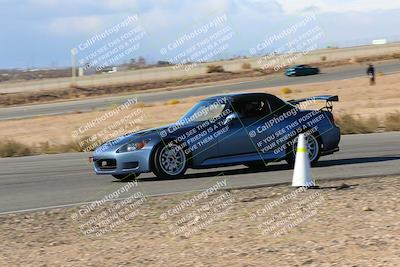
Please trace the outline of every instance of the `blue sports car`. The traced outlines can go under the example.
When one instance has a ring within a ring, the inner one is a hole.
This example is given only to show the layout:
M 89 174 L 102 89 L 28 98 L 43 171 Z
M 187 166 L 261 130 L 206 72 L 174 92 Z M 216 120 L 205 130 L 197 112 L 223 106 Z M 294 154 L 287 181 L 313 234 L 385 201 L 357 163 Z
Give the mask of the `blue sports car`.
M 245 165 L 251 168 L 262 168 L 269 162 L 284 160 L 293 166 L 296 150 L 296 141 L 299 133 L 306 133 L 309 157 L 312 164 L 316 163 L 321 156 L 331 154 L 339 150 L 340 130 L 335 124 L 332 112 L 332 102 L 338 101 L 338 96 L 319 96 L 295 100 L 285 101 L 273 95 L 264 93 L 240 93 L 209 97 L 197 103 L 180 119 L 175 123 L 157 128 L 149 129 L 125 135 L 101 145 L 93 153 L 93 166 L 95 173 L 103 175 L 111 175 L 118 179 L 130 179 L 135 178 L 141 173 L 152 172 L 159 177 L 182 177 L 188 168 L 195 169 L 237 165 Z M 326 101 L 326 105 L 318 110 L 307 110 L 308 105 L 318 100 Z

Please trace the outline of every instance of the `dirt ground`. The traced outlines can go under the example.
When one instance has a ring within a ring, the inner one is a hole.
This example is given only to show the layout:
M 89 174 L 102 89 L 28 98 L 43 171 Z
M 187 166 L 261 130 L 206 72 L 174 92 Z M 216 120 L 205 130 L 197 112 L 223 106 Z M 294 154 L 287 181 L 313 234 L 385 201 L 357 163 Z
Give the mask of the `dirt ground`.
M 177 195 L 147 198 L 137 194 L 127 209 L 129 203 L 116 202 L 99 205 L 88 211 L 88 206 L 6 215 L 0 215 L 0 266 L 319 266 L 400 266 L 400 215 L 399 202 L 400 176 L 326 181 L 319 183 L 321 189 L 296 189 L 286 185 L 248 189 L 223 190 L 223 180 L 209 187 L 221 186 L 216 193 L 211 190 Z M 114 222 L 121 218 L 120 224 L 112 224 L 111 216 Z M 88 226 L 95 226 L 90 232 Z M 121 187 L 129 184 L 121 182 Z M 98 217 L 106 211 L 106 215 Z
M 118 131 L 117 135 L 124 133 L 167 124 L 175 121 L 179 118 L 192 106 L 203 97 L 194 97 L 176 101 L 172 100 L 168 103 L 156 103 L 149 105 L 139 103 L 130 107 L 130 109 L 122 111 L 118 114 L 98 123 L 86 130 L 85 125 L 95 119 L 104 115 L 108 111 L 99 111 L 53 116 L 47 116 L 18 120 L 0 121 L 0 136 L 2 140 L 12 139 L 28 145 L 36 145 L 41 142 L 48 142 L 52 144 L 68 143 L 73 140 L 79 140 L 98 133 L 115 122 L 121 120 L 127 116 L 135 121 L 135 123 L 122 129 L 119 127 L 109 131 L 110 133 Z M 274 94 L 286 100 L 325 94 L 339 95 L 340 102 L 334 104 L 334 115 L 339 117 L 345 114 L 359 115 L 363 117 L 376 116 L 381 119 L 386 115 L 400 110 L 399 104 L 400 100 L 400 74 L 393 74 L 377 77 L 377 86 L 369 86 L 367 78 L 357 78 L 353 79 L 320 83 L 290 86 L 291 93 L 283 94 L 283 87 L 268 88 L 253 90 L 253 92 L 266 92 Z M 72 136 L 80 127 L 84 127 L 86 131 L 79 131 L 78 135 Z M 140 116 L 128 116 L 140 109 Z M 116 108 L 110 106 L 109 111 Z

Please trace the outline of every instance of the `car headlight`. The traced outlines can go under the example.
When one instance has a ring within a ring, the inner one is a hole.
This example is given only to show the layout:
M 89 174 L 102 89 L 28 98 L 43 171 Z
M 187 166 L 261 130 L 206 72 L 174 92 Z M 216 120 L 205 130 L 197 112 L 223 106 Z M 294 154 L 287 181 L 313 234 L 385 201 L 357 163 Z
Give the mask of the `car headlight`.
M 142 149 L 146 144 L 150 142 L 150 139 L 146 139 L 140 142 L 130 142 L 124 145 L 117 150 L 117 154 L 118 153 L 132 152 L 133 151 Z

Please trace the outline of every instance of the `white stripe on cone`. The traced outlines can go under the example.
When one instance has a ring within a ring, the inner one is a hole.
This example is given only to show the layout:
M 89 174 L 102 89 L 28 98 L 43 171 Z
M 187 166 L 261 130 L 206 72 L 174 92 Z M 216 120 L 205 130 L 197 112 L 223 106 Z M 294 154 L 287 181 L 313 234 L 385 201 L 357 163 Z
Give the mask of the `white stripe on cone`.
M 292 186 L 297 187 L 307 187 L 316 186 L 312 178 L 310 163 L 307 146 L 306 143 L 306 139 L 304 134 L 300 134 L 298 138 L 296 154 L 294 170 L 292 182 Z

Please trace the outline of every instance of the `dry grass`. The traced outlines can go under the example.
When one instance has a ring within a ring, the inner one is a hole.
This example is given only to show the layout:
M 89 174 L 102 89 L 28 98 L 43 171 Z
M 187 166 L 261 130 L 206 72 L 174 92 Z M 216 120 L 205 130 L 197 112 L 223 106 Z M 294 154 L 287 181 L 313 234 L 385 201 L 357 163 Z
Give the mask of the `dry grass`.
M 400 53 L 391 53 L 393 54 L 388 54 L 372 56 L 362 57 L 354 57 L 349 60 L 353 63 L 362 63 L 378 61 L 391 60 L 400 58 Z
M 359 133 L 366 133 L 378 131 L 400 131 L 400 110 L 398 104 L 400 100 L 400 74 L 391 74 L 377 78 L 377 86 L 368 86 L 368 78 L 360 78 L 338 81 L 290 86 L 291 94 L 281 93 L 282 87 L 266 88 L 248 91 L 252 92 L 264 92 L 279 96 L 283 99 L 294 99 L 320 95 L 338 95 L 341 101 L 334 104 L 334 114 L 344 134 Z M 14 140 L 27 146 L 35 153 L 53 153 L 75 151 L 80 151 L 74 147 L 71 133 L 75 130 L 96 118 L 104 115 L 105 111 L 95 110 L 90 112 L 50 116 L 44 116 L 26 119 L 16 120 L 0 121 L 0 140 Z M 184 99 L 170 107 L 166 102 L 147 104 L 139 103 L 122 112 L 116 116 L 98 124 L 82 135 L 91 136 L 97 133 L 138 109 L 143 111 L 143 120 L 135 123 L 135 127 L 128 128 L 125 133 L 168 124 L 173 122 L 180 118 L 187 110 L 204 97 L 200 96 Z M 318 105 L 309 107 L 309 109 L 317 109 L 322 108 Z M 22 154 L 17 151 L 7 155 Z
M 79 144 L 79 141 L 72 141 L 68 143 L 64 144 L 52 144 L 48 142 L 42 142 L 37 145 L 29 145 L 21 143 L 11 140 L 7 140 L 0 143 L 0 157 L 15 157 L 36 155 L 45 154 L 53 154 L 75 152 L 84 152 L 85 147 L 81 147 Z
M 72 141 L 66 144 L 51 144 L 48 142 L 42 142 L 38 144 L 40 145 L 32 149 L 38 154 L 54 154 L 59 153 L 78 152 L 82 152 L 84 151 L 84 147 L 79 146 L 79 142 Z
M 251 70 L 252 68 L 251 64 L 249 63 L 243 63 L 241 67 L 243 70 Z
M 139 102 L 135 104 L 134 107 L 136 108 L 140 108 L 151 107 L 152 105 L 153 104 L 148 104 L 141 102 Z
M 354 57 L 356 56 L 353 57 L 349 59 L 349 63 L 353 64 L 357 64 L 362 62 L 362 59 L 358 57 Z
M 224 66 L 218 65 L 208 65 L 207 68 L 207 73 L 224 73 L 225 71 L 223 67 Z
M 395 113 L 387 115 L 385 119 L 385 127 L 387 131 L 400 131 L 400 112 L 395 112 Z
M 0 157 L 7 157 L 20 156 L 24 156 L 33 155 L 34 153 L 30 147 L 24 144 L 22 144 L 12 140 L 7 140 L 0 143 Z
M 393 53 L 392 56 L 392 58 L 396 59 L 400 59 L 400 53 Z
M 130 93 L 156 89 L 177 87 L 194 84 L 215 82 L 243 78 L 258 77 L 278 73 L 270 69 L 264 70 L 260 68 L 254 68 L 252 71 L 250 63 L 243 63 L 242 67 L 243 71 L 231 72 L 225 71 L 222 65 L 211 65 L 207 66 L 207 74 L 194 77 L 169 79 L 157 81 L 152 81 L 132 83 L 117 83 L 112 85 L 86 86 L 72 86 L 68 88 L 55 88 L 37 91 L 31 91 L 0 94 L 0 106 L 19 105 L 35 103 L 52 102 L 63 100 L 77 99 L 81 99 L 89 97 L 95 97 Z M 325 68 L 370 62 L 396 59 L 400 58 L 400 52 L 391 54 L 369 57 L 354 57 L 350 59 L 323 61 L 324 57 L 318 62 L 309 64 L 321 68 Z
M 362 116 L 354 116 L 347 114 L 345 114 L 336 120 L 336 124 L 341 128 L 341 133 L 344 134 L 356 134 L 373 133 L 377 131 L 380 125 L 378 120 L 376 117 L 372 116 L 366 119 L 361 117 Z
M 32 91 L 0 94 L 0 106 L 21 105 L 25 104 L 54 102 L 61 100 L 81 99 L 89 97 L 97 97 L 111 95 L 115 95 L 131 93 L 136 93 L 151 90 L 157 90 L 163 88 L 169 88 L 195 84 L 209 83 L 214 82 L 251 77 L 258 77 L 266 74 L 255 71 L 231 72 L 225 72 L 221 66 L 222 70 L 217 68 L 212 69 L 213 73 L 212 75 L 208 74 L 200 76 L 181 79 L 170 79 L 150 82 L 108 85 L 104 86 L 90 86 L 86 87 L 78 86 L 73 86 L 68 88 L 62 89 L 57 88 L 37 91 Z
M 7 140 L 7 141 L 0 143 L 0 157 L 12 157 L 45 154 L 52 154 L 74 152 L 78 152 L 89 151 L 84 148 L 91 147 L 89 143 L 84 147 L 79 146 L 79 141 L 72 141 L 65 144 L 55 144 L 47 142 L 41 142 L 37 145 L 27 145 L 11 140 Z M 374 116 L 366 118 L 348 114 L 343 115 L 336 119 L 336 123 L 340 128 L 342 134 L 358 134 L 373 133 L 378 131 L 381 126 L 383 130 L 390 131 L 400 131 L 400 111 L 392 114 L 387 115 L 382 126 L 379 124 L 379 120 Z M 83 140 L 88 140 L 88 137 L 80 139 Z

